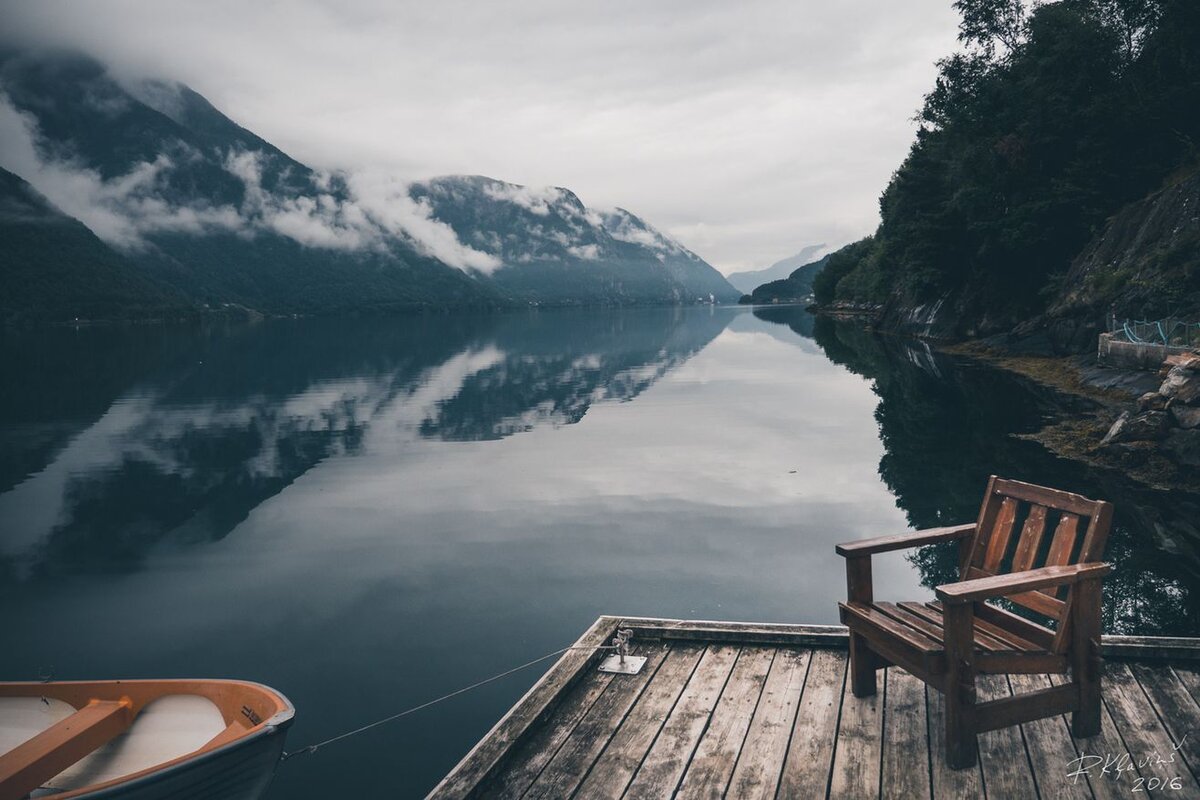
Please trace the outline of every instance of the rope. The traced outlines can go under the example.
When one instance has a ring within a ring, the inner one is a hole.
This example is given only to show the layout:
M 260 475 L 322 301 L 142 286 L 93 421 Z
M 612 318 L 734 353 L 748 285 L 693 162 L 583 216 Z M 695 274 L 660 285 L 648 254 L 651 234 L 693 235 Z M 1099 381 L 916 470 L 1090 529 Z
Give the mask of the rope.
M 441 696 L 389 716 L 308 746 L 296 751 L 283 753 L 280 760 L 282 762 L 299 755 L 315 753 L 319 749 L 329 744 L 358 734 L 437 704 L 515 673 L 529 667 L 572 650 L 604 650 L 617 649 L 617 645 L 599 645 L 595 646 L 568 646 L 544 655 Z

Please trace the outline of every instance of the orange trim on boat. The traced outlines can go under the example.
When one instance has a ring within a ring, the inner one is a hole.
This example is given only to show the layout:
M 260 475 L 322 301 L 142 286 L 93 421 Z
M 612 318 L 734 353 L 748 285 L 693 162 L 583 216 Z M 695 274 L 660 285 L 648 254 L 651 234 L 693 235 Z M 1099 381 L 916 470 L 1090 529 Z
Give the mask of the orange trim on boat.
M 0 697 L 41 697 L 58 699 L 76 708 L 75 713 L 0 757 L 0 799 L 21 798 L 129 728 L 141 711 L 152 701 L 170 695 L 196 695 L 209 699 L 220 711 L 228 727 L 196 750 L 131 774 L 54 795 L 55 800 L 65 800 L 142 777 L 198 757 L 257 732 L 280 713 L 293 711 L 291 705 L 280 695 L 267 687 L 246 681 L 226 680 L 135 680 L 127 681 L 0 683 Z

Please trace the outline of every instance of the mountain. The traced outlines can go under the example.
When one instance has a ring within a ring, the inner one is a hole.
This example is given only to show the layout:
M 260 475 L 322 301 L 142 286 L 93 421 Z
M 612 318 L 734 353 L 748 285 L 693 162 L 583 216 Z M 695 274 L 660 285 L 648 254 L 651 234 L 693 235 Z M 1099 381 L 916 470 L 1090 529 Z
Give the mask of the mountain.
M 806 246 L 797 253 L 789 257 L 776 262 L 770 266 L 756 270 L 736 272 L 726 276 L 727 281 L 744 294 L 749 294 L 757 287 L 769 282 L 786 278 L 797 268 L 815 261 L 814 256 L 825 248 L 825 243 Z
M 577 196 L 567 189 L 552 187 L 540 189 L 516 185 L 481 176 L 450 176 L 412 185 L 411 196 L 431 209 L 433 218 L 448 224 L 460 241 L 478 251 L 490 254 L 506 266 L 491 273 L 491 281 L 503 294 L 520 302 L 559 304 L 625 304 L 642 302 L 679 303 L 737 300 L 737 293 L 714 268 L 625 209 L 601 211 L 586 208 Z
M 117 78 L 97 61 L 74 53 L 0 51 L 0 165 L 30 184 L 67 218 L 72 218 L 115 257 L 193 307 L 235 304 L 271 314 L 310 314 L 452 307 L 495 308 L 533 303 L 616 305 L 736 300 L 737 294 L 712 267 L 629 212 L 590 210 L 566 189 L 535 189 L 477 177 L 452 177 L 411 184 L 381 174 L 316 171 L 229 119 L 199 94 L 182 84 Z M 0 269 L 16 283 L 37 264 L 25 252 L 3 248 Z M 139 312 L 134 306 L 112 315 L 97 305 L 93 313 L 104 317 Z M 65 306 L 47 312 L 62 319 L 78 315 Z
M 800 266 L 784 279 L 774 280 L 757 287 L 748 295 L 743 297 L 740 302 L 751 304 L 794 303 L 811 304 L 814 299 L 814 283 L 828 264 L 831 256 L 827 255 L 820 259 Z
M 81 223 L 62 213 L 20 177 L 0 168 L 0 264 L 0 323 L 51 319 L 144 317 L 159 314 L 176 316 L 188 313 L 188 304 L 184 297 L 111 249 Z
M 847 248 L 837 269 L 831 264 L 816 285 L 817 300 L 825 306 L 872 308 L 882 328 L 945 338 L 1045 334 L 1050 350 L 1095 347 L 1095 334 L 1109 312 L 1125 317 L 1200 319 L 1200 270 L 1195 256 L 1197 241 L 1195 174 L 1200 133 L 1200 5 L 1191 0 L 1146 0 L 1131 4 L 1092 0 L 1032 4 L 969 2 L 955 4 L 965 14 L 959 33 L 965 49 L 939 62 L 940 73 L 921 110 L 916 140 L 880 198 L 881 222 L 874 235 Z

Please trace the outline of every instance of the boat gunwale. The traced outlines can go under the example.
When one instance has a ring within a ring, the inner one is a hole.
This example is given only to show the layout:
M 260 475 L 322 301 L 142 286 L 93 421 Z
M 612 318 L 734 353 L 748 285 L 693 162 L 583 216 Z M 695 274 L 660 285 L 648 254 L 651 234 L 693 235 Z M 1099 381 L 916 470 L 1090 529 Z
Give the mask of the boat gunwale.
M 498 774 L 512 753 L 550 717 L 557 706 L 605 651 L 597 649 L 609 640 L 619 628 L 632 628 L 635 641 L 684 641 L 755 645 L 793 646 L 822 649 L 848 649 L 848 629 L 842 625 L 745 622 L 601 615 L 579 638 L 500 719 L 426 796 L 426 800 L 444 800 L 469 797 Z M 1118 660 L 1161 661 L 1200 661 L 1200 638 L 1150 636 L 1103 635 L 1102 652 L 1106 658 Z M 582 658 L 578 648 L 597 648 Z
M 197 749 L 138 771 L 99 783 L 90 784 L 52 795 L 57 800 L 74 800 L 78 798 L 101 798 L 113 791 L 123 791 L 159 781 L 181 771 L 203 765 L 288 728 L 295 715 L 295 707 L 282 692 L 259 682 L 236 679 L 114 679 L 96 681 L 0 682 L 0 697 L 40 696 L 55 697 L 45 689 L 60 686 L 74 688 L 92 687 L 115 688 L 121 686 L 152 688 L 194 687 L 201 685 L 233 686 L 254 691 L 273 703 L 276 711 L 270 716 L 247 728 L 234 738 L 214 744 L 210 742 Z M 204 695 L 195 691 L 181 691 L 174 694 Z M 160 697 L 171 693 L 163 692 Z

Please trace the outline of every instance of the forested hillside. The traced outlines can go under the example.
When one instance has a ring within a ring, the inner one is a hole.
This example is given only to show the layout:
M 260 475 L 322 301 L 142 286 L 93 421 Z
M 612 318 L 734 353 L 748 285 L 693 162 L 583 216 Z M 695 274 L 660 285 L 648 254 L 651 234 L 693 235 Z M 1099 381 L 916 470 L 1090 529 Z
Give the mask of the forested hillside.
M 872 304 L 888 327 L 950 337 L 986 335 L 1068 315 L 1085 326 L 1095 325 L 1109 309 L 1132 315 L 1182 314 L 1200 310 L 1200 259 L 1196 251 L 1200 222 L 1195 209 L 1180 209 L 1178 224 L 1131 235 L 1128 229 L 1145 227 L 1132 217 L 1165 214 L 1146 203 L 1182 202 L 1190 193 L 1170 189 L 1193 178 L 1200 154 L 1200 4 L 1193 0 L 1068 0 L 1031 6 L 1018 0 L 958 0 L 962 51 L 940 61 L 938 78 L 919 112 L 917 138 L 880 198 L 881 223 L 875 235 L 840 251 L 814 285 L 820 304 Z M 1116 223 L 1124 226 L 1123 245 L 1137 254 L 1107 252 L 1106 260 L 1083 270 L 1079 261 L 1094 253 Z M 1087 279 L 1088 291 L 1079 293 L 1078 281 Z M 1146 290 L 1147 275 L 1159 289 Z

